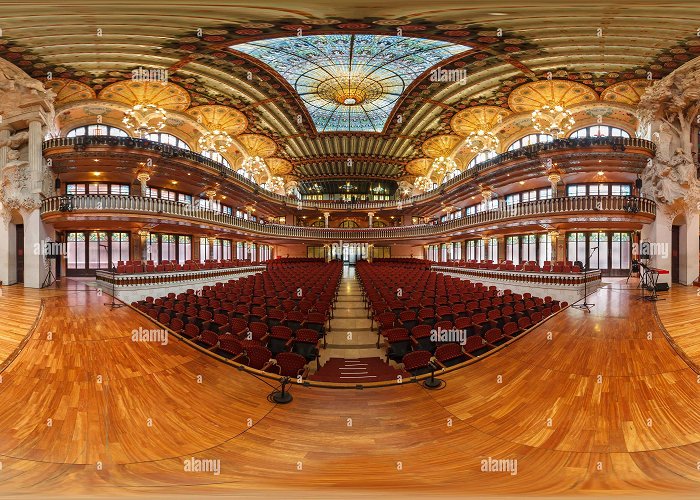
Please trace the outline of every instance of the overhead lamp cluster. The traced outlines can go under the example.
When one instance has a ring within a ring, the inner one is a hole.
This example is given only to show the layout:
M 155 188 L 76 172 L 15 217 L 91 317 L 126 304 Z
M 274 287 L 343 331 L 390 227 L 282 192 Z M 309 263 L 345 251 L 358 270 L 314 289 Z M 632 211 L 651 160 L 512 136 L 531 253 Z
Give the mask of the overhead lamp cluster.
M 166 110 L 154 104 L 144 103 L 138 103 L 131 108 L 125 111 L 122 122 L 127 129 L 131 131 L 140 138 L 144 138 L 150 134 L 155 133 L 161 130 L 165 127 L 167 116 Z
M 203 134 L 198 140 L 198 146 L 202 152 L 216 152 L 222 154 L 226 152 L 230 149 L 234 142 L 230 135 L 224 131 L 216 129 L 218 130 L 209 131 Z
M 532 111 L 532 120 L 533 126 L 538 132 L 550 135 L 556 138 L 560 138 L 573 128 L 575 121 L 572 113 L 561 104 L 557 103 L 544 104 L 541 108 Z
M 476 153 L 489 152 L 496 152 L 500 142 L 497 136 L 493 132 L 489 132 L 479 129 L 481 130 L 470 132 L 465 141 L 466 145 L 471 151 Z

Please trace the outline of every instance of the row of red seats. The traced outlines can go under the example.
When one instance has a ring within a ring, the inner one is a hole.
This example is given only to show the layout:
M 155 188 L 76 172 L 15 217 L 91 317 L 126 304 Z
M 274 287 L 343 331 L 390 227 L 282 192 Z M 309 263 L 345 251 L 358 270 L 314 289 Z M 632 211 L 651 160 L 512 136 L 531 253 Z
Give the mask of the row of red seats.
M 180 264 L 176 261 L 172 260 L 164 260 L 157 264 L 150 260 L 145 262 L 139 261 L 118 261 L 116 268 L 116 272 L 120 274 L 130 274 L 197 270 L 203 270 L 233 268 L 251 265 L 250 260 L 224 260 L 218 261 L 208 260 L 203 263 L 191 260 L 187 260 L 184 264 Z
M 576 265 L 571 261 L 563 262 L 557 262 L 545 261 L 541 267 L 534 261 L 529 261 L 518 264 L 514 264 L 512 260 L 507 260 L 497 263 L 491 260 L 479 261 L 469 260 L 467 261 L 456 261 L 444 263 L 447 265 L 472 269 L 502 270 L 509 271 L 540 272 L 562 273 L 566 274 L 571 273 L 578 273 L 582 271 L 580 266 Z

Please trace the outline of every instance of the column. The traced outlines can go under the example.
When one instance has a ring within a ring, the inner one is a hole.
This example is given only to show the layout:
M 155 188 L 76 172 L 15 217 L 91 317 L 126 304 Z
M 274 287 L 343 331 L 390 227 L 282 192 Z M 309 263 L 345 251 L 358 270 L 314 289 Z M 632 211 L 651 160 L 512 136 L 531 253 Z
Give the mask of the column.
M 43 141 L 42 122 L 37 119 L 33 119 L 29 124 L 28 158 L 32 184 L 31 193 L 41 193 L 43 185 L 43 161 L 42 145 Z
M 495 238 L 497 239 L 497 241 L 498 259 L 503 260 L 507 260 L 506 255 L 506 237 L 504 236 L 499 236 Z
M 48 272 L 48 265 L 50 265 L 50 260 L 44 261 L 45 251 L 45 243 L 48 237 L 55 241 L 55 232 L 52 227 L 43 223 L 41 219 L 40 210 L 36 208 L 28 212 L 23 211 L 24 227 L 24 286 L 31 288 L 39 288 L 41 287 Z
M 566 238 L 567 232 L 565 231 L 559 230 L 557 239 L 556 248 L 556 260 L 553 261 L 558 262 L 565 261 L 567 260 L 566 255 L 567 257 L 566 246 Z
M 143 262 L 150 260 L 149 255 L 149 251 L 150 239 L 149 241 L 150 233 L 148 230 L 139 230 L 138 233 L 140 244 L 141 253 L 140 258 Z
M 207 237 L 209 245 L 208 252 L 208 259 L 211 260 L 215 260 L 215 245 L 217 244 L 217 240 L 216 236 L 209 236 Z
M 16 256 L 14 255 L 16 244 L 15 240 L 16 236 L 15 226 L 10 223 L 11 217 L 9 208 L 5 207 L 0 204 L 0 282 L 4 285 L 12 284 L 16 282 Z M 2 147 L 0 150 L 0 172 L 7 160 L 8 147 Z M 11 134 L 9 129 L 4 128 L 0 130 L 0 141 L 7 140 Z
M 328 228 L 329 226 L 329 218 L 330 214 L 329 212 L 325 212 L 323 213 L 324 219 L 324 227 Z
M 369 243 L 367 249 L 367 260 L 369 263 L 373 262 L 373 255 L 374 245 L 373 243 Z
M 369 226 L 367 227 L 373 227 L 373 222 L 374 212 L 368 212 L 368 220 Z
M 547 234 L 549 234 L 551 240 L 550 242 L 551 262 L 556 262 L 557 260 L 558 251 L 557 244 L 558 246 L 559 232 L 557 231 L 551 231 Z

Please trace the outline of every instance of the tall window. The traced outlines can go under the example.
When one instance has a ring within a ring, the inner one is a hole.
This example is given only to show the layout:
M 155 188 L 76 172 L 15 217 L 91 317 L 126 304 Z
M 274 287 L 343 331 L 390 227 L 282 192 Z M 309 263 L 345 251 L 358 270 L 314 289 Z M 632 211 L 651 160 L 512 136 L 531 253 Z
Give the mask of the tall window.
M 521 259 L 523 262 L 536 261 L 537 259 L 537 244 L 536 235 L 532 234 L 530 235 L 525 235 L 521 237 L 522 244 L 521 249 Z
M 109 266 L 108 258 L 109 244 L 107 232 L 90 232 L 88 236 L 88 243 L 89 269 L 107 269 Z
M 201 152 L 200 154 L 205 157 L 212 159 L 214 161 L 222 164 L 229 168 L 231 168 L 231 166 L 228 160 L 221 155 L 220 153 L 216 152 L 207 151 L 205 152 Z
M 101 136 L 124 137 L 129 137 L 128 133 L 119 128 L 107 125 L 98 124 L 96 125 L 91 125 L 78 127 L 70 131 L 66 134 L 66 137 L 89 136 Z
M 488 244 L 489 248 L 488 249 L 488 258 L 494 262 L 498 262 L 500 257 L 498 254 L 498 238 L 490 238 Z
M 462 258 L 462 241 L 452 242 L 453 248 L 453 259 L 456 260 L 461 260 Z
M 551 237 L 549 233 L 540 234 L 538 240 L 539 248 L 539 252 L 538 265 L 543 266 L 545 261 L 551 262 L 552 258 L 552 242 Z
M 174 135 L 166 133 L 159 132 L 146 135 L 146 139 L 152 141 L 170 145 L 177 147 L 182 149 L 191 150 L 188 144 Z
M 553 138 L 551 135 L 545 134 L 530 134 L 517 140 L 510 145 L 507 149 L 507 151 L 515 150 L 530 145 L 538 143 L 543 143 L 552 142 Z
M 510 236 L 506 238 L 506 260 L 509 260 L 516 264 L 520 263 L 520 236 Z
M 567 260 L 574 262 L 575 261 L 580 261 L 585 263 L 586 255 L 586 234 L 579 232 L 573 232 L 567 234 Z
M 629 138 L 631 136 L 625 130 L 615 127 L 603 125 L 595 125 L 593 126 L 585 127 L 577 130 L 570 134 L 569 138 L 575 139 L 576 138 L 615 137 Z
M 232 256 L 231 249 L 231 244 L 232 244 L 231 240 L 226 239 L 222 239 L 224 240 L 221 240 L 221 248 L 222 246 L 221 258 L 224 260 L 231 260 Z
M 629 269 L 631 257 L 631 234 L 626 232 L 616 232 L 612 234 L 611 251 L 611 269 Z
M 192 240 L 191 236 L 187 235 L 179 235 L 178 238 L 178 264 L 184 264 L 188 260 L 192 260 Z
M 116 266 L 119 261 L 126 261 L 130 260 L 129 244 L 130 240 L 129 233 L 123 232 L 116 232 L 111 234 L 111 255 L 112 265 Z
M 73 232 L 67 234 L 67 269 L 86 269 L 86 256 L 85 233 L 81 232 Z
M 589 234 L 589 253 L 594 253 L 590 259 L 589 264 L 590 269 L 602 269 L 600 270 L 608 269 L 608 234 L 604 232 L 595 232 Z M 598 247 L 597 251 L 593 252 L 593 248 Z M 586 265 L 585 259 L 581 261 Z
M 152 233 L 148 236 L 147 255 L 147 260 L 151 260 L 155 263 L 159 263 L 160 259 L 159 248 L 159 241 L 158 234 Z
M 171 261 L 176 259 L 176 236 L 167 234 L 161 234 L 161 261 L 168 260 L 166 261 Z

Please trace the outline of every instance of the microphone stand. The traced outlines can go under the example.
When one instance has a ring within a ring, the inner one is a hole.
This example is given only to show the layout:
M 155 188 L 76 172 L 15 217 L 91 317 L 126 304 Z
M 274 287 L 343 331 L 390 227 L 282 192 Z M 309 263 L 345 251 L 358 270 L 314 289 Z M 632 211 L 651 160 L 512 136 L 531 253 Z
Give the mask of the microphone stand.
M 104 303 L 104 305 L 108 306 L 112 309 L 114 309 L 124 307 L 125 304 L 121 303 L 117 303 L 115 299 L 115 283 L 116 267 L 113 266 L 111 271 L 112 275 L 112 296 L 111 303 Z
M 585 310 L 590 313 L 591 311 L 591 307 L 595 306 L 595 304 L 587 302 L 587 286 L 588 276 L 584 274 L 584 302 L 581 304 L 572 304 L 572 308 L 580 309 L 581 310 Z M 585 268 L 584 273 L 588 272 L 590 265 L 590 259 L 593 255 L 598 249 L 598 247 L 594 247 L 587 259 Z

